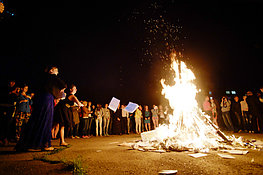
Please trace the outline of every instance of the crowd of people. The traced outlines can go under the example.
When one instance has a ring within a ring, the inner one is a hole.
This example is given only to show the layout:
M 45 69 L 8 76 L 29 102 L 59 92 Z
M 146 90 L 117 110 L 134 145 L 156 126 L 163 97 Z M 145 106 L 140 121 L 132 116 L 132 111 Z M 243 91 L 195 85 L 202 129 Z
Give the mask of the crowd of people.
M 251 91 L 247 91 L 247 93 L 242 96 L 242 98 L 236 95 L 232 97 L 224 96 L 218 101 L 211 97 L 206 96 L 206 97 L 203 103 L 203 110 L 206 114 L 210 116 L 214 124 L 218 126 L 223 130 L 238 132 L 259 133 L 263 133 L 263 88 L 262 86 L 256 94 Z
M 135 112 L 130 113 L 125 110 L 126 104 L 120 104 L 117 110 L 113 111 L 108 108 L 109 104 L 94 104 L 90 101 L 86 100 L 79 100 L 76 95 L 77 91 L 76 85 L 72 84 L 68 86 L 61 80 L 57 77 L 58 73 L 58 68 L 53 66 L 46 70 L 43 80 L 37 93 L 28 93 L 30 88 L 28 85 L 16 86 L 16 81 L 9 81 L 6 102 L 5 106 L 2 106 L 3 110 L 1 118 L 1 141 L 3 145 L 9 141 L 13 141 L 17 142 L 16 150 L 21 151 L 31 148 L 40 148 L 46 150 L 53 150 L 51 143 L 51 139 L 60 139 L 60 146 L 67 146 L 66 138 L 74 139 L 83 138 L 87 139 L 93 136 L 103 136 L 129 134 L 132 133 L 139 134 L 145 131 L 149 131 L 156 128 L 161 124 L 168 123 L 168 117 L 169 107 L 160 105 L 153 105 L 152 108 L 147 105 L 139 105 Z
M 66 146 L 68 145 L 64 138 L 77 139 L 81 138 L 86 139 L 95 136 L 101 136 L 118 135 L 134 133 L 137 134 L 154 129 L 160 125 L 169 123 L 168 116 L 172 111 L 169 107 L 160 105 L 154 105 L 151 107 L 147 105 L 140 105 L 132 114 L 125 110 L 126 104 L 120 104 L 115 112 L 109 109 L 109 104 L 95 104 L 88 100 L 79 100 L 76 95 L 77 91 L 77 86 L 73 84 L 67 86 L 58 76 L 58 68 L 52 65 L 44 74 L 37 93 L 28 93 L 30 88 L 28 85 L 16 86 L 16 81 L 10 81 L 8 87 L 6 94 L 6 103 L 1 105 L 1 127 L 0 136 L 1 144 L 5 144 L 9 141 L 13 141 L 17 142 L 16 151 L 23 151 L 32 148 L 40 148 L 46 151 L 55 149 L 51 146 L 51 139 L 60 139 L 60 146 Z M 250 90 L 243 96 L 242 102 L 237 95 L 232 99 L 226 96 L 222 97 L 220 102 L 211 97 L 206 97 L 203 103 L 203 111 L 210 116 L 214 124 L 225 130 L 237 132 L 245 131 L 243 132 L 256 133 L 263 132 L 263 100 L 262 96 L 263 92 L 263 88 L 259 88 L 261 93 L 254 95 Z

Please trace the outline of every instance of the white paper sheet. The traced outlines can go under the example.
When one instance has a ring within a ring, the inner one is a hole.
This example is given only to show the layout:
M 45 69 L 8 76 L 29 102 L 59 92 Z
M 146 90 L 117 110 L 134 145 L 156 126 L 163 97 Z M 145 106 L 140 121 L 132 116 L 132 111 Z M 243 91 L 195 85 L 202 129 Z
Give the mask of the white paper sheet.
M 218 153 L 219 156 L 223 158 L 229 159 L 233 159 L 236 158 L 232 156 L 227 154 L 222 154 Z
M 133 113 L 139 106 L 139 105 L 135 103 L 129 102 L 125 109 L 127 111 L 130 113 Z
M 200 153 L 196 153 L 194 154 L 187 154 L 190 156 L 196 158 L 207 156 L 207 154 Z
M 113 110 L 115 113 L 120 103 L 120 100 L 114 97 L 110 100 L 112 101 L 109 103 L 109 109 Z

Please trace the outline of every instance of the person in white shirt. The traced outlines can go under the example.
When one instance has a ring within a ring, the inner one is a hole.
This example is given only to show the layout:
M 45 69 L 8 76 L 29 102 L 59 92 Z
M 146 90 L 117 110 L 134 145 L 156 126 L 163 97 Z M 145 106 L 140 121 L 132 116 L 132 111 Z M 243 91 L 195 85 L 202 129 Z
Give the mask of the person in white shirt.
M 248 109 L 248 105 L 246 101 L 247 97 L 248 96 L 243 96 L 243 101 L 240 102 L 241 106 L 241 112 L 244 119 L 245 132 L 246 131 L 251 131 L 252 129 L 251 122 L 251 118 L 248 111 L 249 111 Z
M 129 112 L 125 110 L 125 107 L 127 106 L 121 105 L 122 116 L 121 121 L 121 126 L 122 134 L 127 134 L 128 132 L 128 128 L 127 126 L 128 122 L 127 124 L 127 119 L 129 116 Z
M 103 110 L 103 130 L 104 136 L 109 136 L 109 130 L 110 116 L 110 110 L 108 108 L 108 104 L 105 104 L 105 107 L 101 110 Z

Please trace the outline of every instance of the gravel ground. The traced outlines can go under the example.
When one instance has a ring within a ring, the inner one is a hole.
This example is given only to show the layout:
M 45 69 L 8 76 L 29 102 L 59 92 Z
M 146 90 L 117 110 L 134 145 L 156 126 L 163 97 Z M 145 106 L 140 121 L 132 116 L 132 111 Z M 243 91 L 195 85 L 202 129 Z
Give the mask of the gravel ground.
M 158 174 L 159 171 L 164 170 L 177 170 L 179 174 L 259 174 L 263 174 L 263 151 L 248 149 L 249 153 L 245 155 L 233 155 L 236 159 L 224 159 L 218 156 L 216 151 L 210 151 L 206 157 L 195 158 L 188 156 L 189 152 L 168 152 L 164 153 L 148 152 L 144 152 L 131 149 L 128 147 L 117 146 L 124 142 L 133 142 L 140 139 L 139 135 L 132 134 L 128 135 L 103 137 L 94 137 L 87 139 L 67 139 L 66 141 L 71 144 L 71 147 L 52 155 L 47 155 L 47 160 L 52 161 L 74 161 L 78 160 L 81 165 L 88 174 Z M 72 174 L 72 171 L 66 170 L 64 165 L 62 163 L 54 164 L 32 159 L 34 158 L 47 153 L 39 152 L 15 153 L 13 150 L 15 144 L 12 144 L 7 147 L 0 147 L 0 174 Z M 235 136 L 243 136 L 244 138 L 251 139 L 263 140 L 263 134 L 252 134 L 240 133 Z M 59 141 L 56 140 L 51 143 L 57 148 L 59 148 Z

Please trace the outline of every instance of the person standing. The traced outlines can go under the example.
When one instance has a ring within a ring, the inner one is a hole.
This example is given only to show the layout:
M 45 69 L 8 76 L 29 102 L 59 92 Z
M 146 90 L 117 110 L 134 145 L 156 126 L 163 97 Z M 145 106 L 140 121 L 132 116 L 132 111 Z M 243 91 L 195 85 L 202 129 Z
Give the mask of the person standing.
M 103 109 L 103 130 L 104 136 L 109 136 L 109 125 L 111 116 L 110 114 L 110 110 L 108 108 L 108 104 L 105 104 L 105 107 Z
M 26 85 L 25 84 L 22 88 L 21 92 L 18 97 L 17 102 L 16 115 L 15 120 L 16 118 L 16 137 L 17 141 L 19 140 L 22 127 L 28 122 L 29 118 L 31 115 L 30 105 L 32 104 L 31 97 L 30 95 L 27 95 L 28 90 L 28 86 Z
M 243 97 L 243 101 L 240 102 L 241 108 L 241 113 L 244 119 L 244 127 L 245 131 L 251 132 L 252 131 L 251 120 L 252 116 L 249 114 L 248 105 L 246 101 L 247 97 L 245 94 Z
M 239 132 L 242 132 L 240 131 L 244 130 L 244 123 L 243 118 L 241 112 L 241 104 L 240 104 L 238 96 L 236 96 L 235 95 L 234 100 L 231 107 L 232 107 L 231 111 L 232 111 L 234 115 L 236 120 L 237 120 L 236 126 L 236 130 Z
M 218 126 L 217 117 L 217 110 L 215 101 L 213 98 L 209 101 L 211 101 L 211 106 L 212 118 L 212 122 L 217 126 Z
M 80 122 L 78 109 L 79 111 L 80 107 L 82 107 L 84 106 L 78 99 L 75 95 L 77 91 L 77 89 L 76 85 L 72 84 L 71 85 L 69 91 L 69 96 L 66 98 L 71 102 L 70 105 L 72 112 L 72 125 L 73 123 L 71 130 L 70 129 L 70 134 L 71 138 L 79 138 L 78 134 L 79 124 Z
M 129 116 L 129 112 L 125 110 L 125 106 L 123 105 L 121 105 L 122 116 L 121 120 L 121 124 L 122 134 L 127 134 L 128 133 L 127 124 L 127 119 Z
M 146 104 L 144 112 L 144 122 L 146 131 L 150 131 L 151 130 L 150 119 L 150 112 L 148 107 Z
M 133 117 L 135 117 L 136 131 L 137 134 L 141 134 L 141 119 L 143 118 L 142 113 L 142 107 L 140 106 L 136 109 L 135 114 L 135 116 Z
M 103 117 L 102 119 L 103 115 L 103 110 L 101 104 L 97 104 L 97 107 L 95 111 L 95 116 L 96 120 L 95 118 L 96 126 L 96 136 L 102 136 L 102 127 Z M 98 134 L 98 128 L 100 132 Z
M 231 118 L 230 117 L 230 113 L 231 103 L 230 99 L 229 101 L 225 95 L 223 98 L 222 96 L 220 107 L 221 105 L 222 116 L 224 123 L 227 129 L 227 130 L 232 131 L 234 131 L 234 129 Z
M 89 115 L 89 111 L 87 107 L 87 103 L 88 105 L 87 101 L 83 101 L 82 104 L 85 106 L 81 107 L 81 115 L 82 113 L 81 122 L 82 123 L 81 130 L 82 130 L 81 135 L 82 138 L 88 138 L 88 125 Z
M 212 116 L 212 112 L 211 103 L 209 102 L 209 98 L 210 97 L 206 96 L 204 101 L 203 104 L 203 109 L 205 113 L 211 117 Z
M 250 91 L 248 91 L 247 94 L 247 101 L 246 99 L 248 106 L 249 114 L 253 115 L 252 116 L 251 123 L 252 123 L 253 131 L 256 133 L 262 132 L 263 129 L 262 124 L 263 126 L 262 118 L 262 114 L 261 105 L 259 99 Z
M 159 105 L 158 116 L 159 114 L 159 122 L 161 125 L 165 123 L 165 117 L 164 110 L 162 105 Z
M 152 116 L 153 126 L 154 124 L 154 129 L 156 129 L 157 128 L 159 124 L 158 123 L 159 120 L 158 115 L 158 107 L 155 105 L 153 105 L 153 109 L 151 109 Z
M 122 115 L 121 117 L 122 113 L 121 115 L 120 104 L 117 109 L 113 114 L 113 120 L 112 129 L 112 133 L 116 135 L 120 135 L 122 134 L 121 131 L 121 119 Z

